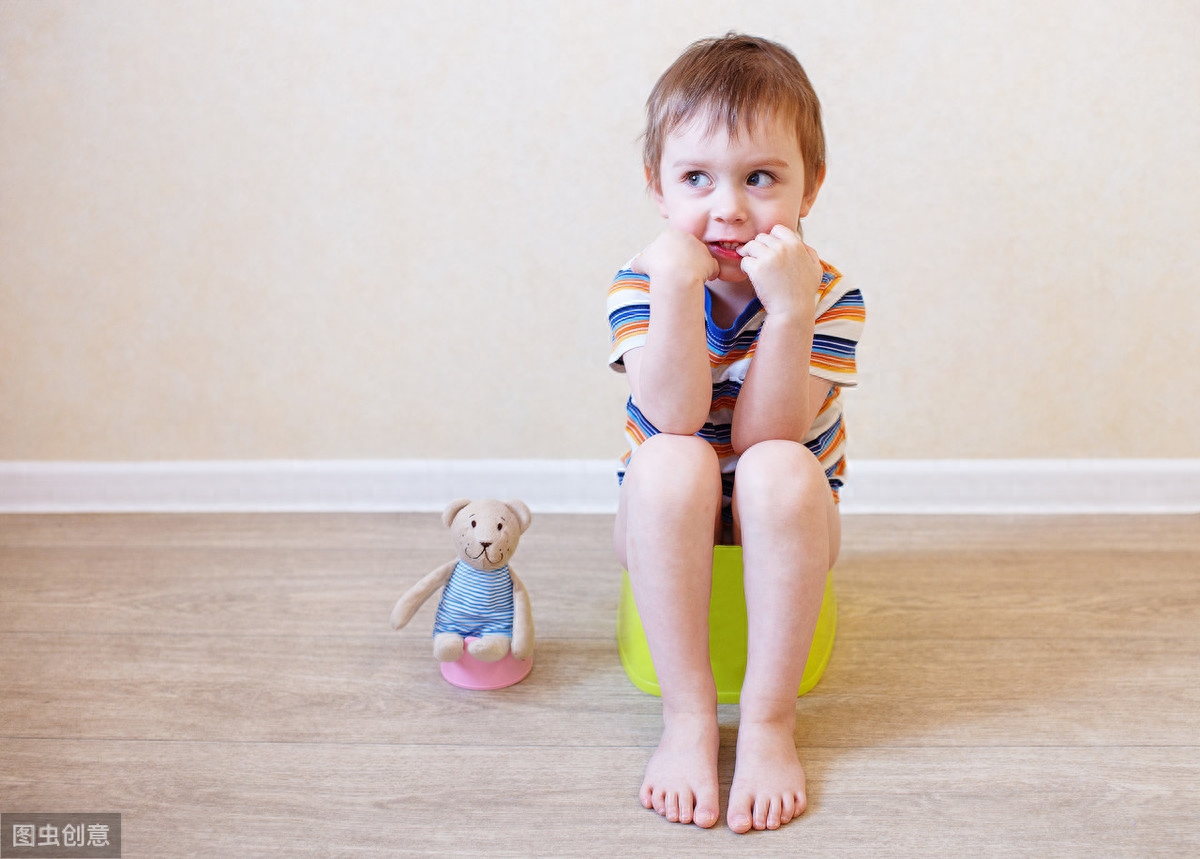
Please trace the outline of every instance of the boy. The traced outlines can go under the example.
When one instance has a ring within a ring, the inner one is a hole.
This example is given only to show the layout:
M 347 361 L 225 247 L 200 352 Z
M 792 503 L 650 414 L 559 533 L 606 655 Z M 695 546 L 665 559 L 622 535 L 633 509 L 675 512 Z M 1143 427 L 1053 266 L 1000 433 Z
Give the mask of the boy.
M 608 297 L 613 369 L 627 373 L 632 393 L 627 405 L 628 442 L 614 538 L 616 553 L 629 574 L 662 692 L 664 730 L 639 792 L 642 804 L 670 820 L 710 827 L 718 821 L 718 730 L 715 686 L 708 659 L 708 618 L 713 545 L 724 541 L 742 545 L 749 632 L 747 669 L 741 695 L 737 757 L 726 822 L 735 832 L 778 828 L 806 809 L 805 778 L 794 743 L 796 700 L 827 577 L 840 549 L 840 522 L 836 501 L 844 466 L 839 387 L 855 384 L 855 348 L 864 318 L 861 295 L 804 243 L 799 232 L 825 178 L 824 145 L 819 102 L 800 64 L 786 48 L 763 39 L 733 34 L 695 43 L 662 75 L 648 99 L 644 155 L 647 182 L 668 228 L 617 275 Z

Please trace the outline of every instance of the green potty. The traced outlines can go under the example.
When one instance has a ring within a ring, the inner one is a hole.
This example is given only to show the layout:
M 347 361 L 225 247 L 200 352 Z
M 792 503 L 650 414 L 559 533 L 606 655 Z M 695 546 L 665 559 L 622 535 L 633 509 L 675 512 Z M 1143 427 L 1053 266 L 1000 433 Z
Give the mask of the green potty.
M 716 546 L 714 550 L 712 594 L 709 614 L 710 658 L 720 704 L 738 703 L 746 667 L 748 626 L 743 586 L 742 554 L 740 546 Z M 621 662 L 632 683 L 642 691 L 657 696 L 661 693 L 630 584 L 628 572 L 623 571 L 618 611 L 617 634 Z M 798 695 L 804 695 L 818 683 L 831 657 L 837 624 L 837 609 L 831 572 L 827 577 L 822 605 Z

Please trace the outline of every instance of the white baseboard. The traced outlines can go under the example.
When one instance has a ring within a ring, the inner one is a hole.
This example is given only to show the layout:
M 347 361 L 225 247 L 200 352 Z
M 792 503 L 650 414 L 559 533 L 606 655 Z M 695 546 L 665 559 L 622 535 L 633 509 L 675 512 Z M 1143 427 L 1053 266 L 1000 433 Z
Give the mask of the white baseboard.
M 612 513 L 616 505 L 615 460 L 352 460 L 348 461 L 64 462 L 0 462 L 0 512 L 177 512 L 438 511 L 456 497 L 522 498 L 537 512 Z M 841 506 L 846 514 L 897 514 L 1200 513 L 1200 459 L 1167 460 L 852 460 Z
M 608 512 L 615 510 L 617 494 L 615 460 L 351 460 L 317 461 L 268 460 L 262 461 L 130 462 L 0 462 L 0 512 L 91 512 L 150 511 L 173 512 L 386 512 L 390 511 L 439 512 L 453 499 L 463 497 L 520 498 L 540 512 Z
M 1000 459 L 996 460 L 867 460 L 848 463 L 847 483 L 842 493 L 842 508 L 846 513 L 920 514 L 1200 514 L 1200 459 Z

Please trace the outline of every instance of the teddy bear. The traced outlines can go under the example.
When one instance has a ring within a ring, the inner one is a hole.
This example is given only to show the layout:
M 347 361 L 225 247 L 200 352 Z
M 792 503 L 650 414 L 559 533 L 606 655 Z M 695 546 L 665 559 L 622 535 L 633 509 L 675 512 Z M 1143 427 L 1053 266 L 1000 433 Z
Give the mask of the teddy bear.
M 390 615 L 392 628 L 399 630 L 410 621 L 418 609 L 439 588 L 444 588 L 437 610 L 433 634 L 433 654 L 442 664 L 459 660 L 465 650 L 480 662 L 499 662 L 510 650 L 515 659 L 528 660 L 533 652 L 534 632 L 529 594 L 509 562 L 532 519 L 530 509 L 521 501 L 476 500 L 458 499 L 447 505 L 440 520 L 450 530 L 457 557 L 424 576 L 397 601 Z

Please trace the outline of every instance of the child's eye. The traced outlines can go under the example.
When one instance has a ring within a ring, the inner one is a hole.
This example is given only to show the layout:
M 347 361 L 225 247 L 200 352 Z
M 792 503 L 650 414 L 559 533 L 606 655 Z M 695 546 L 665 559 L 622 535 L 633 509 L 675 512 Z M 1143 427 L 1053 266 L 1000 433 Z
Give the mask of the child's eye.
M 696 171 L 686 173 L 684 177 L 684 182 L 690 186 L 695 187 L 703 187 L 709 184 L 709 178 L 703 173 Z
M 748 185 L 759 187 L 767 187 L 775 183 L 775 177 L 768 173 L 763 171 L 755 171 L 749 175 L 746 181 Z

